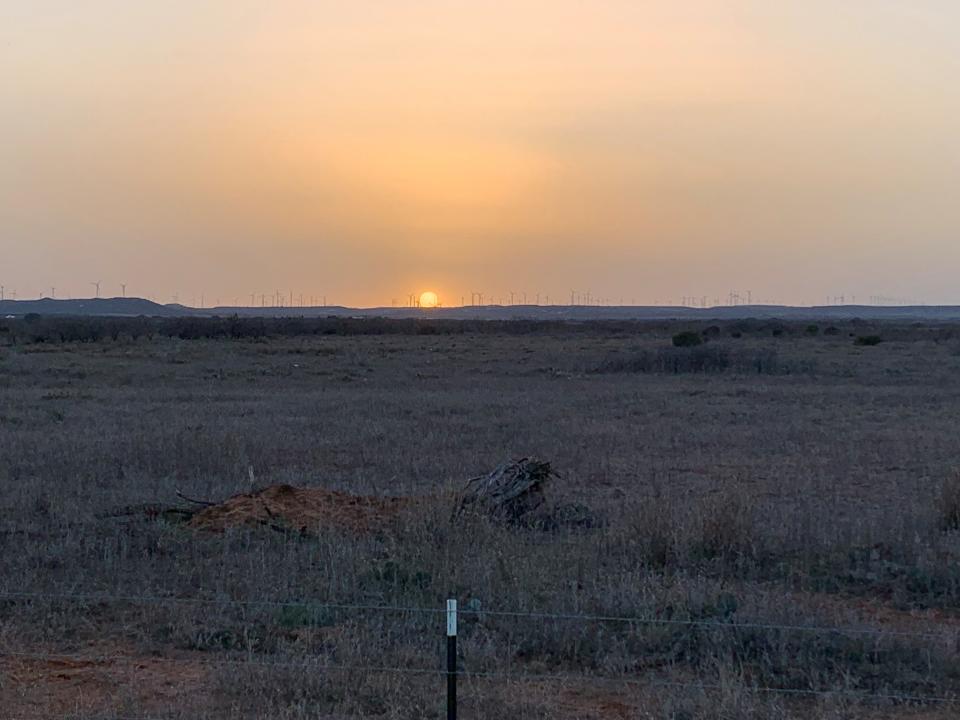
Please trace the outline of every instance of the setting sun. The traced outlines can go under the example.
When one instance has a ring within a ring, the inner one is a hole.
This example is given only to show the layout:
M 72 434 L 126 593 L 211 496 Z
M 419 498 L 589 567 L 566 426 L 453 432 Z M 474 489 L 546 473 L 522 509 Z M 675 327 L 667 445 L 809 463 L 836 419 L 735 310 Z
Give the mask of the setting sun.
M 423 308 L 434 308 L 439 306 L 439 299 L 437 293 L 430 291 L 426 291 L 421 294 L 419 300 L 419 306 Z

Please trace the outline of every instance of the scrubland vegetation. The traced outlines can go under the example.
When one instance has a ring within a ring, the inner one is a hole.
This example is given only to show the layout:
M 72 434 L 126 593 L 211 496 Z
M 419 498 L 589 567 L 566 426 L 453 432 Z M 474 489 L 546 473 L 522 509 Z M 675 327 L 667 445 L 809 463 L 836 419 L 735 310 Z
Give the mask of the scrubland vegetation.
M 51 319 L 0 320 L 0 702 L 15 716 L 102 719 L 118 717 L 233 718 L 441 717 L 443 692 L 442 669 L 443 615 L 427 612 L 454 595 L 465 609 L 461 627 L 461 718 L 949 718 L 960 712 L 960 601 L 960 327 L 853 323 L 823 327 L 806 323 L 505 323 L 353 320 Z M 373 530 L 334 523 L 303 529 L 268 527 L 211 532 L 186 526 L 155 510 L 192 498 L 212 501 L 279 483 L 409 499 L 399 514 Z M 523 528 L 479 516 L 451 517 L 454 498 L 466 480 L 508 459 L 531 455 L 549 460 L 561 476 L 547 488 L 554 500 L 589 509 L 592 523 Z

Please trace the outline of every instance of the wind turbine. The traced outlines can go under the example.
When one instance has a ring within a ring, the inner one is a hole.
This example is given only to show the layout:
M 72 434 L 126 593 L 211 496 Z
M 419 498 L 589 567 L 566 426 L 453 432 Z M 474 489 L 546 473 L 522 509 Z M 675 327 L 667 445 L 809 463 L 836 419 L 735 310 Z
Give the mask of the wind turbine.
M 95 298 L 99 299 L 100 295 L 101 281 L 97 281 L 89 283 L 95 287 Z
M 122 297 L 126 299 L 126 289 L 127 285 L 125 283 L 121 283 Z

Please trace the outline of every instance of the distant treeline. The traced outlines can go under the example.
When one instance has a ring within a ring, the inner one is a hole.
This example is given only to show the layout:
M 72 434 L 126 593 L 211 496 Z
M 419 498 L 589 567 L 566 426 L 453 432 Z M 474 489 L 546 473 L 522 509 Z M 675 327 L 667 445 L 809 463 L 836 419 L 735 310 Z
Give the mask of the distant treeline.
M 561 333 L 601 333 L 650 331 L 653 323 L 613 321 L 578 322 L 526 320 L 467 320 L 356 318 L 333 316 L 321 318 L 289 317 L 274 318 L 233 316 L 192 318 L 46 316 L 34 315 L 0 320 L 0 341 L 7 344 L 70 343 L 148 339 L 162 337 L 186 340 L 211 339 L 253 340 L 272 337 L 374 335 L 444 335 L 489 334 L 526 335 Z
M 23 317 L 0 319 L 0 344 L 10 345 L 48 343 L 52 344 L 168 338 L 187 340 L 210 339 L 253 340 L 274 337 L 341 335 L 451 335 L 478 334 L 525 335 L 549 334 L 669 336 L 679 332 L 699 333 L 706 343 L 715 338 L 774 337 L 859 336 L 869 332 L 894 340 L 948 340 L 960 336 L 960 325 L 850 321 L 839 326 L 772 320 L 743 320 L 715 322 L 627 320 L 469 320 L 326 317 L 322 318 L 287 317 L 278 318 L 244 317 L 161 318 L 157 317 L 91 317 L 29 314 Z

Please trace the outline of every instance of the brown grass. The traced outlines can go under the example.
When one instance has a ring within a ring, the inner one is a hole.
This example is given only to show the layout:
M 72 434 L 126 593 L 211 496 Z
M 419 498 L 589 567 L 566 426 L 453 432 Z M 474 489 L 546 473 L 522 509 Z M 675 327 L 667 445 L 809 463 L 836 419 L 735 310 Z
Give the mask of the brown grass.
M 462 666 L 475 672 L 564 675 L 563 681 L 476 677 L 463 680 L 464 717 L 838 718 L 949 717 L 953 708 L 842 695 L 776 695 L 755 688 L 949 696 L 960 692 L 956 668 L 960 570 L 956 517 L 960 358 L 950 328 L 852 326 L 814 336 L 787 325 L 775 339 L 763 324 L 720 325 L 705 348 L 722 346 L 738 361 L 715 373 L 632 366 L 637 357 L 657 358 L 682 326 L 644 324 L 438 334 L 383 333 L 188 340 L 148 334 L 77 344 L 23 342 L 0 350 L 0 591 L 161 597 L 192 601 L 155 602 L 0 599 L 0 652 L 20 651 L 125 657 L 209 661 L 204 676 L 173 697 L 136 691 L 135 674 L 124 680 L 127 661 L 78 666 L 65 674 L 75 678 L 101 672 L 109 692 L 71 709 L 81 719 L 159 714 L 187 718 L 440 717 L 443 678 L 349 669 L 372 665 L 411 669 L 442 666 L 442 616 L 413 612 L 375 612 L 327 607 L 324 603 L 440 608 L 451 592 L 474 612 L 461 625 Z M 465 481 L 510 457 L 546 457 L 563 476 L 549 491 L 557 503 L 586 505 L 602 521 L 589 528 L 523 530 L 472 516 L 452 525 L 449 500 Z M 28 698 L 31 713 L 66 712 L 53 699 L 57 673 L 7 657 L 0 675 L 0 701 Z M 175 503 L 177 489 L 191 497 L 235 501 L 216 516 L 214 534 L 121 508 Z M 495 610 L 647 617 L 713 625 L 586 622 L 499 616 Z M 933 633 L 934 638 L 752 629 L 749 624 L 818 625 Z M 879 347 L 855 347 L 849 333 L 884 335 Z M 777 371 L 752 368 L 749 358 L 776 359 Z M 305 487 L 250 493 L 250 468 L 259 486 Z
M 944 481 L 940 494 L 939 511 L 941 528 L 946 531 L 960 530 L 960 472 L 955 472 Z

